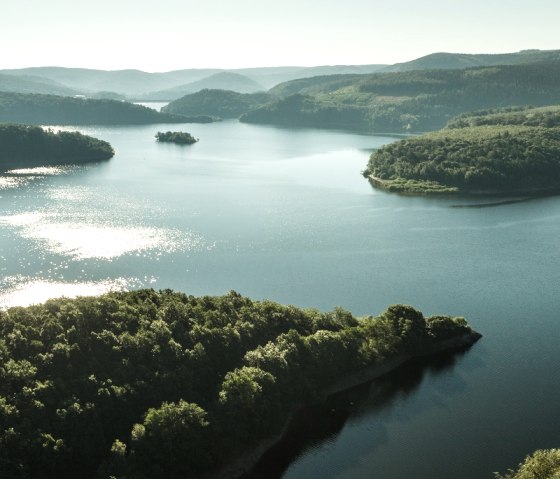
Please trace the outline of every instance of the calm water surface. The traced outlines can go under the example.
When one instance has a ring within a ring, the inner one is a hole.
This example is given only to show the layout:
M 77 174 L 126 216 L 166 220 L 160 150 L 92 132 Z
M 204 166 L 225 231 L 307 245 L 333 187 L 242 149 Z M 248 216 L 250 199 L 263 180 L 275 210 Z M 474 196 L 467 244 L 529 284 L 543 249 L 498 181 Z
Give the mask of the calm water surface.
M 539 447 L 558 447 L 560 425 L 559 292 L 560 280 L 560 198 L 547 198 L 490 208 L 451 208 L 478 200 L 402 197 L 373 190 L 360 175 L 371 150 L 395 139 L 316 130 L 288 130 L 224 122 L 207 125 L 184 125 L 200 142 L 190 147 L 155 143 L 155 132 L 170 129 L 170 125 L 79 128 L 82 132 L 110 141 L 117 153 L 109 162 L 79 167 L 18 170 L 0 177 L 0 306 L 38 302 L 52 296 L 98 293 L 111 289 L 172 288 L 192 294 L 222 294 L 231 289 L 255 298 L 269 298 L 286 303 L 329 310 L 338 304 L 358 315 L 377 314 L 394 302 L 411 303 L 428 314 L 442 313 L 465 316 L 485 337 L 467 353 L 443 364 L 402 371 L 399 387 L 393 379 L 375 382 L 334 429 L 305 439 L 290 463 L 273 474 L 286 478 L 395 479 L 492 478 L 492 472 L 513 467 L 524 455 Z

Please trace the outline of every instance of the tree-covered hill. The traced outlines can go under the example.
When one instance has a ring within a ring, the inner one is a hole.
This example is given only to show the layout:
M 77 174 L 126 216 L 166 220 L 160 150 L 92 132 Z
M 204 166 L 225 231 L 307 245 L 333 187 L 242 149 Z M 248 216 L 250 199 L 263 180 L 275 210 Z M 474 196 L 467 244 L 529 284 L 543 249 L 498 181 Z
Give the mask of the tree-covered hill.
M 265 93 L 258 93 L 246 94 L 225 90 L 213 90 L 205 89 L 195 93 L 187 95 L 170 103 L 162 108 L 162 112 L 167 113 L 192 116 L 197 115 L 208 115 L 221 118 L 237 118 L 245 112 L 251 109 L 256 108 L 270 101 L 272 97 Z
M 81 93 L 81 91 L 67 87 L 64 85 L 50 79 L 25 75 L 0 74 L 0 91 L 22 93 L 52 94 L 57 95 L 75 95 Z
M 44 130 L 40 127 L 8 124 L 0 124 L 0 171 L 6 171 L 14 168 L 23 167 L 53 165 L 99 161 L 110 159 L 114 154 L 113 149 L 109 143 L 77 132 L 72 132 Z
M 284 306 L 268 301 L 253 301 L 234 292 L 220 297 L 195 297 L 169 291 L 140 290 L 73 299 L 58 299 L 34 306 L 0 311 L 0 472 L 11 479 L 84 478 L 195 478 L 232 461 L 279 431 L 298 405 L 318 399 L 324 390 L 349 374 L 392 358 L 433 352 L 437 348 L 473 343 L 478 337 L 461 318 L 438 316 L 426 318 L 410 306 L 393 305 L 378 317 L 357 318 L 339 308 L 329 313 Z
M 548 192 L 555 193 L 560 192 L 560 127 L 560 107 L 521 109 L 484 114 L 466 115 L 451 121 L 449 128 L 387 145 L 372 154 L 364 174 L 371 177 L 373 183 L 389 190 L 410 193 L 486 192 L 540 194 Z
M 459 69 L 486 66 L 507 65 L 518 65 L 549 61 L 556 61 L 560 60 L 560 50 L 524 50 L 519 52 L 496 54 L 471 54 L 440 52 L 433 53 L 410 61 L 387 66 L 381 69 L 380 72 L 397 72 L 427 69 Z
M 349 128 L 371 132 L 389 132 L 426 131 L 441 128 L 452 118 L 462 113 L 483 109 L 528 105 L 541 106 L 560 103 L 560 61 L 519 65 L 486 67 L 457 70 L 431 70 L 351 76 L 347 78 L 343 76 L 318 78 L 307 81 L 300 80 L 277 86 L 274 91 L 306 96 L 305 101 L 290 100 L 290 96 L 282 98 L 241 115 L 241 121 L 267 124 L 324 127 L 332 127 L 335 123 L 343 125 L 336 127 Z M 347 124 L 343 118 L 351 109 L 358 110 L 351 115 L 351 121 Z M 331 118 L 340 112 L 341 120 L 337 122 Z
M 101 125 L 120 124 L 181 123 L 190 121 L 182 116 L 161 113 L 146 107 L 122 101 L 103 99 L 98 100 L 51 95 L 33 94 L 22 94 L 6 92 L 0 92 L 0 122 L 31 124 L 60 125 L 86 125 L 97 124 Z

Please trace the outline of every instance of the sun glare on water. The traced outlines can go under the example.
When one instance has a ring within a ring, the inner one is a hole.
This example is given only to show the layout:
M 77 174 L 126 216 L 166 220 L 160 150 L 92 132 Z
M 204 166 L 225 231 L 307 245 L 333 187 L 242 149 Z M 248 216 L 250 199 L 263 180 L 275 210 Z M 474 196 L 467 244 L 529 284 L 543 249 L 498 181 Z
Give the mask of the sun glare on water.
M 22 277 L 9 277 L 3 279 L 2 283 L 11 285 L 0 294 L 0 309 L 5 309 L 16 306 L 27 306 L 44 302 L 51 298 L 98 295 L 106 293 L 110 291 L 123 291 L 135 286 L 131 280 L 120 278 L 102 281 L 82 282 L 60 282 L 44 280 L 39 280 Z

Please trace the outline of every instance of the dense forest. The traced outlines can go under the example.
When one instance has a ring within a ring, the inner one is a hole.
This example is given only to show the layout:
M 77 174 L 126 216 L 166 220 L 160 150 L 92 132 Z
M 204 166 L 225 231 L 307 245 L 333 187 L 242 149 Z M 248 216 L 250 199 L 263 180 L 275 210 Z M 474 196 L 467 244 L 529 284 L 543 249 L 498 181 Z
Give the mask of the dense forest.
M 157 132 L 155 136 L 157 142 L 166 142 L 178 144 L 183 145 L 190 145 L 195 143 L 199 140 L 195 138 L 188 132 L 174 132 L 169 131 L 165 132 Z
M 190 94 L 172 102 L 162 108 L 162 112 L 174 114 L 187 115 L 208 115 L 226 119 L 231 118 L 237 118 L 242 114 L 249 110 L 256 108 L 270 101 L 272 97 L 265 93 L 259 93 L 245 94 L 232 91 L 215 89 L 205 89 L 196 93 Z
M 306 80 L 298 80 L 277 86 L 269 92 L 280 96 L 277 100 L 245 113 L 240 117 L 243 122 L 282 125 L 347 128 L 371 132 L 405 132 L 434 130 L 443 127 L 451 118 L 463 113 L 483 109 L 529 105 L 540 106 L 560 103 L 560 85 L 557 80 L 560 75 L 560 61 L 522 65 L 481 67 L 459 70 L 426 70 L 392 73 L 328 77 L 317 77 Z
M 558 479 L 560 476 L 560 449 L 551 449 L 547 450 L 539 450 L 526 458 L 524 462 L 520 464 L 518 469 L 514 471 L 512 470 L 504 475 L 496 474 L 496 479 Z
M 0 92 L 0 122 L 31 124 L 66 125 L 84 125 L 97 124 L 101 125 L 122 124 L 184 123 L 191 122 L 211 122 L 212 118 L 206 117 L 197 119 L 158 112 L 150 108 L 122 101 L 103 99 L 89 99 L 51 95 L 10 93 Z
M 547 128 L 556 127 L 560 127 L 560 106 L 555 105 L 537 108 L 535 107 L 514 107 L 498 109 L 478 111 L 461 115 L 453 119 L 447 124 L 447 128 L 463 128 L 471 126 L 496 125 L 511 125 L 538 126 Z
M 75 132 L 45 130 L 40 127 L 8 124 L 0 124 L 0 171 L 5 171 L 13 168 L 34 166 L 53 165 L 68 163 L 79 163 L 106 160 L 114 156 L 113 149 L 109 143 L 92 137 Z
M 462 116 L 451 121 L 448 128 L 435 132 L 386 145 L 372 154 L 363 175 L 373 177 L 372 182 L 391 191 L 414 193 L 491 192 L 520 192 L 531 194 L 560 191 L 560 128 L 554 126 L 560 123 L 560 107 L 551 107 L 542 109 L 519 109 Z
M 297 406 L 320 399 L 322 391 L 350 373 L 395 356 L 431 353 L 436 345 L 466 337 L 470 345 L 478 337 L 461 317 L 435 316 L 426 318 L 410 306 L 394 305 L 377 317 L 356 318 L 340 307 L 328 313 L 281 305 L 268 301 L 253 301 L 234 292 L 218 297 L 195 297 L 170 291 L 143 290 L 131 292 L 114 292 L 102 296 L 50 300 L 43 304 L 0 311 L 0 469 L 6 478 L 47 478 L 192 478 L 225 464 L 259 444 L 262 439 L 277 433 Z

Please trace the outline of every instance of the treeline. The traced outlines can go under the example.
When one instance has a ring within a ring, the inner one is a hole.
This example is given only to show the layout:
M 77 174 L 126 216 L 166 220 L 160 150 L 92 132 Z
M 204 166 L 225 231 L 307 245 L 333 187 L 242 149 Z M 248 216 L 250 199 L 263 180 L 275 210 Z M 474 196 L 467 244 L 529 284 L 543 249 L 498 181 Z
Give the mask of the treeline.
M 176 132 L 169 131 L 165 132 L 157 132 L 155 136 L 157 142 L 168 142 L 183 145 L 190 145 L 195 143 L 199 140 L 195 138 L 188 132 Z
M 317 399 L 319 393 L 345 375 L 395 355 L 428 352 L 437 342 L 473 334 L 464 319 L 438 316 L 426 318 L 410 306 L 395 305 L 377 317 L 357 319 L 340 307 L 329 313 L 284 306 L 268 301 L 253 301 L 234 292 L 218 297 L 195 297 L 170 291 L 143 290 L 132 292 L 116 292 L 97 297 L 50 300 L 43 304 L 0 312 L 0 469 L 5 477 L 16 478 L 163 478 L 191 478 L 222 466 L 258 444 L 261 439 L 276 434 L 297 405 Z
M 158 112 L 150 108 L 122 101 L 103 99 L 89 99 L 51 95 L 0 92 L 0 122 L 6 122 L 28 124 L 67 125 L 89 125 L 94 124 L 105 125 L 202 122 L 209 122 L 213 120 L 209 117 L 199 118 L 186 118 L 182 116 L 163 113 Z
M 114 156 L 114 151 L 109 143 L 92 137 L 75 132 L 45 130 L 40 127 L 33 126 L 6 124 L 0 124 L 0 170 L 5 171 L 11 168 L 48 165 L 67 163 L 78 163 L 107 160 Z
M 431 182 L 446 187 L 455 187 L 458 191 L 517 192 L 536 193 L 560 190 L 560 129 L 554 128 L 494 125 L 441 130 L 436 132 L 386 145 L 372 154 L 364 173 L 386 181 L 389 190 L 394 183 L 397 188 L 401 180 L 413 180 L 417 182 Z
M 428 70 L 351 76 L 346 80 L 343 75 L 335 78 L 322 77 L 306 80 L 298 80 L 275 87 L 271 92 L 275 91 L 282 96 L 285 91 L 290 95 L 245 113 L 240 119 L 245 122 L 284 125 L 348 128 L 372 132 L 428 131 L 443 127 L 451 118 L 463 113 L 482 109 L 531 105 L 540 106 L 560 103 L 560 85 L 557 80 L 560 75 L 560 61 L 521 65 L 482 67 L 460 70 Z M 305 96 L 292 98 L 291 94 Z M 339 121 L 332 120 L 338 115 Z
M 258 107 L 270 101 L 272 97 L 266 93 L 260 93 L 244 94 L 226 90 L 214 89 L 204 89 L 196 93 L 186 95 L 179 99 L 171 102 L 162 108 L 162 112 L 176 114 L 192 116 L 199 115 L 209 115 L 215 117 L 227 119 L 232 118 L 237 118 L 242 114 L 250 110 Z

